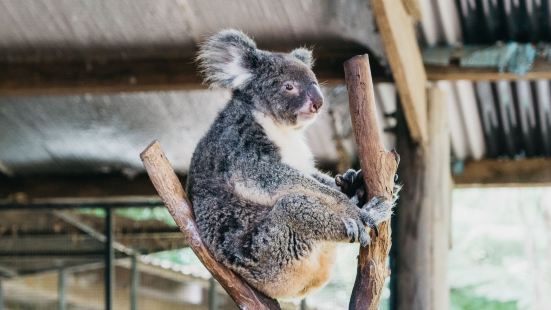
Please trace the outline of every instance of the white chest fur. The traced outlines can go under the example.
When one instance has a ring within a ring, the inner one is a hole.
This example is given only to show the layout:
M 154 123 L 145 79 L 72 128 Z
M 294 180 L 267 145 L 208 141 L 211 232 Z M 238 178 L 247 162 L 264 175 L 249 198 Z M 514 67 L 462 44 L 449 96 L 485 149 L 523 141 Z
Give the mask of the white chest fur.
M 279 147 L 282 160 L 282 162 L 308 175 L 312 174 L 315 170 L 314 159 L 311 151 L 305 140 L 303 130 L 280 126 L 274 122 L 271 118 L 260 113 L 255 113 L 255 118 L 262 127 L 270 140 Z

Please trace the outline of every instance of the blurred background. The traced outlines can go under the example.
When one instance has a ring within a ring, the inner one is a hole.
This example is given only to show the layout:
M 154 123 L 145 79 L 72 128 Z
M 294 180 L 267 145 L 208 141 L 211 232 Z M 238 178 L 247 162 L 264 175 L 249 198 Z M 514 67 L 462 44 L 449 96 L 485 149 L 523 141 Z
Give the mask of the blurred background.
M 300 46 L 312 47 L 317 62 L 314 70 L 323 86 L 327 109 L 308 131 L 306 136 L 321 169 L 333 174 L 358 166 L 342 63 L 357 54 L 369 54 L 381 132 L 387 149 L 396 148 L 402 158 L 399 174 L 404 187 L 393 221 L 393 243 L 389 263 L 392 273 L 384 292 L 383 309 L 551 309 L 551 16 L 549 0 L 313 0 L 237 1 L 207 0 L 128 0 L 106 1 L 64 0 L 0 0 L 0 309 L 237 309 L 233 302 L 194 256 L 149 182 L 138 155 L 153 139 L 158 139 L 183 183 L 194 148 L 230 95 L 226 90 L 208 89 L 202 84 L 194 61 L 198 42 L 224 28 L 239 28 L 254 38 L 261 49 L 287 51 Z M 283 309 L 347 309 L 356 270 L 357 245 L 342 245 L 331 281 L 326 287 L 305 299 L 282 302 Z

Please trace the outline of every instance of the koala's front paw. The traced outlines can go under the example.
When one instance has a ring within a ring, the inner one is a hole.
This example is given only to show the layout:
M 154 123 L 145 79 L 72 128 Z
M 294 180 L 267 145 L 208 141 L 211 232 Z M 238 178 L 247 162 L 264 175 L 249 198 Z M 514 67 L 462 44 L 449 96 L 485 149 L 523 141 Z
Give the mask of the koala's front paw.
M 335 178 L 335 184 L 339 187 L 341 191 L 349 197 L 355 199 L 355 203 L 360 207 L 365 204 L 366 200 L 366 196 L 367 190 L 363 179 L 363 175 L 361 170 L 356 171 L 352 169 L 348 169 L 343 175 L 337 175 Z
M 377 226 L 382 222 L 387 220 L 391 218 L 393 204 L 384 197 L 380 196 L 377 196 L 373 198 L 361 209 L 360 214 L 362 220 L 366 225 L 375 230 L 376 236 L 378 233 Z
M 343 220 L 345 225 L 347 237 L 349 238 L 351 244 L 359 240 L 361 246 L 363 247 L 367 246 L 370 242 L 370 237 L 363 222 L 359 220 L 355 220 L 351 218 L 347 218 Z

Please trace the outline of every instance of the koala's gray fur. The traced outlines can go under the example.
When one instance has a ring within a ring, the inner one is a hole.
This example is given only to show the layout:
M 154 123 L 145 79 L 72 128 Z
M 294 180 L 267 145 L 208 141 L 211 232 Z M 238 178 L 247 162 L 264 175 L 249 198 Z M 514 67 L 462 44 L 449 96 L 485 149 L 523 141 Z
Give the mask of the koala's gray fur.
M 322 100 L 316 78 L 311 69 L 313 61 L 311 52 L 303 47 L 288 54 L 259 50 L 251 39 L 239 31 L 225 30 L 208 39 L 201 47 L 198 61 L 208 83 L 232 89 L 232 97 L 198 145 L 193 155 L 188 180 L 188 187 L 201 237 L 217 260 L 229 267 L 262 292 L 274 298 L 301 296 L 322 285 L 327 281 L 334 258 L 334 242 L 360 242 L 364 247 L 370 240 L 366 230 L 391 216 L 391 203 L 376 198 L 360 209 L 336 185 L 334 179 L 315 169 L 310 151 L 302 139 L 302 129 L 317 109 L 303 120 L 300 111 L 312 111 L 313 102 Z

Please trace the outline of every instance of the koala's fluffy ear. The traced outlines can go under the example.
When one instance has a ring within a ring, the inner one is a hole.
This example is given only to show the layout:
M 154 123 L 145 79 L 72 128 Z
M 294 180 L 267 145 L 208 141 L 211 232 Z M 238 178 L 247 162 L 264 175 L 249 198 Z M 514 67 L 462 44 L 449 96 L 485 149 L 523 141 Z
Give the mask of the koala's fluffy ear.
M 298 48 L 294 50 L 290 53 L 290 54 L 297 59 L 305 64 L 310 68 L 312 68 L 314 64 L 314 61 L 313 57 L 312 52 L 310 49 L 304 48 Z
M 252 76 L 252 67 L 257 57 L 257 51 L 255 42 L 242 32 L 237 30 L 229 29 L 220 32 L 206 40 L 200 47 L 199 53 L 197 59 L 199 63 L 199 67 L 204 75 L 206 82 L 213 86 L 226 87 L 226 88 L 237 89 L 244 85 Z

